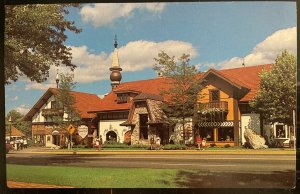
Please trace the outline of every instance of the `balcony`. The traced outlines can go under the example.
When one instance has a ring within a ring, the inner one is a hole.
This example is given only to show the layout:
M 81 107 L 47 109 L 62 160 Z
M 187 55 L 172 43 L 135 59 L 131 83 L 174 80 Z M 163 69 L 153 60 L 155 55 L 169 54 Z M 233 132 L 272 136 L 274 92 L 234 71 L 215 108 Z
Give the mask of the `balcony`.
M 220 101 L 218 102 L 213 102 L 205 103 L 201 103 L 197 104 L 197 109 L 199 114 L 200 113 L 205 114 L 213 112 L 228 112 L 228 102 L 224 101 Z
M 64 112 L 62 108 L 53 108 L 49 109 L 42 109 L 42 116 L 46 117 L 57 116 L 63 116 Z
M 197 104 L 198 119 L 198 122 L 222 122 L 227 121 L 228 107 L 228 102 L 222 101 L 217 102 L 201 103 Z

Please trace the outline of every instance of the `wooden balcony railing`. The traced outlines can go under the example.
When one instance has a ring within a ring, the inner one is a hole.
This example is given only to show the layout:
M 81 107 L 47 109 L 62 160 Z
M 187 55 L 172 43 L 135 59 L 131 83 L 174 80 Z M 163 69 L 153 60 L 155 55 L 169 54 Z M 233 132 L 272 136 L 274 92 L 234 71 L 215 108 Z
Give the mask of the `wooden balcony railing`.
M 52 108 L 50 109 L 42 109 L 42 116 L 46 117 L 51 116 L 61 116 L 65 113 L 64 112 L 62 108 Z
M 228 111 L 228 102 L 224 101 L 221 101 L 217 102 L 201 103 L 197 104 L 198 113 L 199 112 L 204 112 L 209 111 L 207 112 L 220 111 Z

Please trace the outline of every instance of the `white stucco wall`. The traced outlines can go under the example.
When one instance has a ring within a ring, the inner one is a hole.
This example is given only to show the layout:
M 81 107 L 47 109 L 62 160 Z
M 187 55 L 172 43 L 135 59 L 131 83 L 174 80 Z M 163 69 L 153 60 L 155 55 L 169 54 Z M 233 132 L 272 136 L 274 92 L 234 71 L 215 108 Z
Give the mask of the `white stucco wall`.
M 55 99 L 56 98 L 52 95 L 47 101 L 32 118 L 32 123 L 43 122 L 47 121 L 46 120 L 45 117 L 42 116 L 42 109 L 51 108 L 51 101 L 54 101 Z
M 241 130 L 240 135 L 242 142 L 243 145 L 246 141 L 244 137 L 244 132 L 247 127 L 247 129 L 251 129 L 257 134 L 262 135 L 264 134 L 260 134 L 260 115 L 258 114 L 252 113 L 254 114 L 242 114 L 241 117 Z
M 55 101 L 55 98 L 53 94 L 47 101 L 32 118 L 32 123 L 47 122 L 45 121 L 49 122 L 53 121 L 52 120 L 50 116 L 47 120 L 46 118 L 42 116 L 42 109 L 50 109 L 51 107 L 51 101 Z M 63 115 L 65 122 L 66 120 L 65 118 L 69 117 L 68 116 L 68 114 L 64 113 L 64 115 Z
M 124 134 L 131 129 L 129 128 L 131 127 L 121 126 L 119 125 L 127 120 L 124 119 L 122 120 L 100 120 L 99 125 L 99 134 L 102 135 L 102 138 L 105 143 L 106 139 L 106 136 L 107 132 L 112 131 L 114 131 L 117 135 L 117 141 L 121 143 L 125 142 L 124 141 Z

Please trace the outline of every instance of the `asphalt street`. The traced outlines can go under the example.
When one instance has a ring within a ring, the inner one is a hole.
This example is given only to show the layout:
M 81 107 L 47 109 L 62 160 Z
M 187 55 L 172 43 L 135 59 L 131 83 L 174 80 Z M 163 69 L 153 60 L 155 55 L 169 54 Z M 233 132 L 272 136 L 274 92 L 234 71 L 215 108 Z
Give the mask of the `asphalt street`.
M 203 187 L 250 188 L 293 188 L 295 184 L 295 168 L 296 162 L 295 155 L 289 154 L 218 154 L 194 153 L 184 152 L 185 154 L 178 153 L 166 154 L 154 151 L 136 154 L 132 153 L 128 154 L 116 154 L 108 152 L 86 154 L 51 154 L 47 153 L 13 152 L 7 155 L 7 164 L 35 165 L 50 166 L 77 166 L 90 168 L 95 167 L 122 168 L 149 168 L 153 169 L 158 168 L 175 169 L 179 169 L 178 178 L 178 184 L 184 187 Z

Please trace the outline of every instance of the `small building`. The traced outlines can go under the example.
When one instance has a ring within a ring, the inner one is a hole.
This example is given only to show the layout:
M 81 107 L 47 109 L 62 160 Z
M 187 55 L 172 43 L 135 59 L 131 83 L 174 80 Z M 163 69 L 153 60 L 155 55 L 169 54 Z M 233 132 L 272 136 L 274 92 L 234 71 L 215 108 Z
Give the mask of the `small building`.
M 28 120 L 32 122 L 32 136 L 33 144 L 38 145 L 49 147 L 59 146 L 64 147 L 67 140 L 69 136 L 67 129 L 61 128 L 57 125 L 53 119 L 54 116 L 60 116 L 66 118 L 66 114 L 63 109 L 57 107 L 55 97 L 59 90 L 55 88 L 49 88 L 25 116 L 23 120 Z M 94 120 L 96 115 L 92 113 L 88 113 L 88 111 L 96 107 L 100 103 L 101 99 L 97 95 L 93 94 L 85 93 L 81 92 L 71 91 L 70 93 L 75 99 L 75 108 L 79 111 L 82 125 L 88 127 L 88 134 L 84 137 L 80 137 L 76 129 L 72 137 L 72 141 L 76 144 L 84 144 L 88 146 L 92 143 L 93 139 L 97 134 L 98 123 Z
M 7 140 L 19 138 L 23 138 L 26 137 L 25 134 L 13 126 L 11 126 L 11 132 L 9 128 L 8 132 L 7 130 L 5 136 Z

